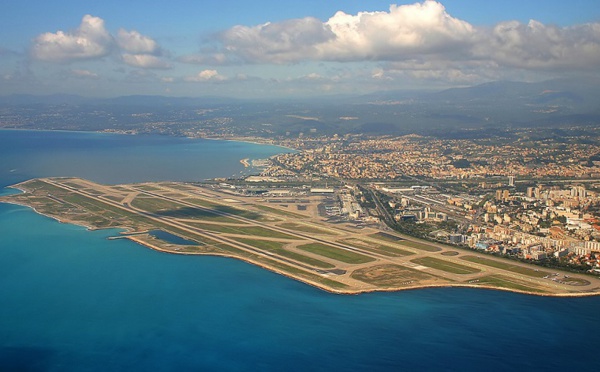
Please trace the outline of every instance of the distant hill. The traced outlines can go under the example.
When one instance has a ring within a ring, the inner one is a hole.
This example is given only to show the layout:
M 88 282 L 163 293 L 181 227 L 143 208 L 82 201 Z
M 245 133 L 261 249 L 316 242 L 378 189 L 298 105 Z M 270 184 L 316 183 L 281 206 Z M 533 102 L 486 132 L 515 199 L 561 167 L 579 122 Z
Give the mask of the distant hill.
M 16 95 L 0 96 L 0 105 L 4 106 L 21 105 L 33 105 L 38 104 L 49 105 L 72 104 L 79 104 L 91 101 L 91 99 L 76 95 L 65 94 L 43 95 L 19 94 L 14 94 Z
M 471 87 L 450 89 L 426 95 L 422 98 L 427 99 L 464 104 L 471 103 L 497 104 L 507 103 L 519 105 L 528 104 L 541 104 L 546 105 L 553 104 L 592 108 L 597 107 L 600 102 L 600 79 L 579 80 L 558 79 L 535 83 L 515 82 L 504 81 L 487 83 Z
M 209 104 L 228 104 L 238 102 L 238 99 L 223 97 L 212 96 L 198 97 L 173 97 L 163 96 L 141 95 L 133 95 L 129 96 L 122 96 L 114 98 L 101 100 L 97 100 L 96 103 L 107 104 L 142 106 L 155 106 L 159 105 L 178 106 L 199 106 Z
M 497 135 L 504 128 L 532 127 L 557 128 L 577 126 L 598 127 L 600 123 L 600 79 L 558 79 L 534 83 L 505 81 L 491 82 L 470 87 L 454 88 L 435 92 L 407 90 L 383 91 L 362 95 L 340 95 L 300 99 L 246 100 L 223 97 L 177 97 L 136 95 L 102 99 L 60 94 L 47 96 L 15 95 L 0 97 L 0 107 L 4 109 L 4 114 L 0 115 L 0 126 L 45 129 L 100 130 L 104 129 L 187 135 L 187 131 L 200 132 L 263 136 L 282 135 L 288 136 L 354 133 L 402 135 L 412 133 L 460 138 Z
M 195 106 L 207 104 L 224 104 L 238 102 L 239 100 L 231 98 L 211 96 L 201 97 L 174 97 L 150 95 L 139 95 L 123 96 L 112 98 L 92 98 L 75 95 L 65 94 L 43 95 L 18 94 L 16 95 L 0 96 L 0 105 L 6 106 L 17 105 L 33 105 L 37 104 L 48 105 L 79 105 L 83 104 L 94 105 L 121 105 L 144 106 L 170 105 L 173 106 Z
M 404 92 L 379 92 L 364 97 L 373 99 L 368 103 L 378 107 L 379 116 L 386 112 L 395 113 L 399 118 L 394 125 L 399 128 L 420 126 L 435 131 L 446 131 L 456 127 L 461 129 L 479 127 L 525 126 L 596 125 L 600 124 L 600 79 L 559 79 L 533 83 L 504 81 L 492 82 L 469 87 L 448 89 L 437 92 L 416 93 L 411 96 Z M 381 128 L 379 123 L 374 127 Z

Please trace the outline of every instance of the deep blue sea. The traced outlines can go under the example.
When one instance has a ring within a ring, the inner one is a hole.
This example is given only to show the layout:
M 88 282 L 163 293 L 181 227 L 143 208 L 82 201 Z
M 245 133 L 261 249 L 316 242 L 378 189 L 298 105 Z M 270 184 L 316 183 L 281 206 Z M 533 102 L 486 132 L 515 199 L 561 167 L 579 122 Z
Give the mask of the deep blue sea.
M 529 371 L 594 370 L 598 362 L 600 298 L 558 299 L 474 289 L 434 289 L 349 296 L 333 295 L 239 261 L 224 258 L 179 256 L 153 251 L 126 240 L 106 240 L 117 231 L 89 231 L 77 226 L 62 224 L 19 206 L 0 204 L 0 371 L 338 371 L 399 371 L 428 370 L 484 371 L 523 370 Z M 240 158 L 262 158 L 283 150 L 274 147 L 232 142 L 192 140 L 149 136 L 128 136 L 64 132 L 0 131 L 0 186 L 37 176 L 80 176 L 107 183 L 165 179 L 190 180 L 237 174 L 242 170 Z

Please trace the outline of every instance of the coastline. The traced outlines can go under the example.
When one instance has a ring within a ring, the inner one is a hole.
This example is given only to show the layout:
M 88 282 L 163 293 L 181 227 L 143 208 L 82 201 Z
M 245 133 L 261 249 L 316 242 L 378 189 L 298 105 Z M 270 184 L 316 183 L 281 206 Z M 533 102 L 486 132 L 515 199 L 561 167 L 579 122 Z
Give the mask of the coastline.
M 278 147 L 293 151 L 301 151 L 298 149 L 279 144 L 275 141 L 270 141 L 266 139 L 263 141 L 255 137 L 194 137 L 176 136 L 172 135 L 169 137 L 180 138 L 187 138 L 193 140 L 208 140 L 219 141 L 240 142 L 257 145 L 266 145 Z M 55 129 L 24 128 L 23 128 L 0 127 L 0 131 L 9 131 L 32 132 L 48 132 L 71 133 L 84 133 L 108 135 L 138 136 L 147 135 L 144 133 L 130 133 L 115 131 L 89 130 L 77 130 Z
M 195 256 L 207 256 L 222 257 L 240 260 L 247 263 L 311 286 L 324 291 L 328 293 L 340 295 L 358 295 L 366 293 L 412 291 L 421 289 L 436 288 L 467 288 L 500 291 L 543 297 L 570 298 L 600 296 L 600 292 L 560 293 L 550 293 L 526 291 L 516 289 L 502 288 L 486 285 L 477 285 L 461 283 L 434 284 L 415 286 L 392 287 L 380 288 L 358 289 L 339 289 L 333 288 L 318 282 L 307 279 L 301 276 L 296 276 L 265 264 L 248 258 L 225 253 L 183 252 L 175 250 L 163 248 L 138 238 L 138 235 L 122 235 L 119 237 L 127 239 L 139 245 L 162 253 Z M 4 203 L 26 207 L 38 214 L 52 219 L 60 223 L 81 226 L 91 231 L 100 229 L 66 219 L 61 219 L 54 216 L 45 214 L 37 210 L 31 206 L 0 198 L 0 203 Z M 118 227 L 111 227 L 111 229 L 123 230 L 119 234 L 127 234 L 132 230 L 122 226 Z M 16 185 L 10 187 L 23 191 Z
M 206 253 L 180 252 L 159 247 L 142 240 L 133 235 L 124 237 L 142 246 L 162 253 L 195 256 L 208 256 L 229 258 L 239 260 L 308 285 L 332 294 L 343 295 L 356 295 L 381 292 L 386 293 L 408 291 L 433 288 L 464 288 L 479 289 L 499 291 L 544 297 L 551 297 L 570 298 L 600 296 L 600 292 L 594 293 L 590 292 L 586 293 L 544 293 L 502 288 L 486 285 L 482 285 L 462 284 L 458 283 L 452 284 L 439 284 L 416 286 L 367 289 L 345 290 L 335 289 L 299 276 L 294 276 L 254 260 L 229 254 L 219 253 Z
M 219 141 L 241 142 L 246 143 L 257 145 L 265 145 L 274 146 L 293 151 L 301 151 L 295 148 L 275 143 L 277 142 L 269 142 L 265 140 L 264 142 L 259 141 L 257 138 L 253 137 L 249 138 L 243 137 L 230 137 L 226 138 L 216 137 L 189 137 L 192 139 L 201 139 Z

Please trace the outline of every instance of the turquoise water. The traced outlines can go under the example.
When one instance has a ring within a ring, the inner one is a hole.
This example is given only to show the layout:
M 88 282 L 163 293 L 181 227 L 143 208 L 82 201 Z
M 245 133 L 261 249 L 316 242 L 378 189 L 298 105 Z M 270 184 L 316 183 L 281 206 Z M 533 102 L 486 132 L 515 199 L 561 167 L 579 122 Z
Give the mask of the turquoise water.
M 289 151 L 280 147 L 239 142 L 206 140 L 150 135 L 135 136 L 101 133 L 34 131 L 0 130 L 0 186 L 4 186 L 35 177 L 58 176 L 75 176 L 110 184 L 168 180 L 179 181 L 197 181 L 209 178 L 237 176 L 249 170 L 243 167 L 239 160 L 246 158 L 258 159 Z
M 150 371 L 259 370 L 263 371 L 300 370 L 332 371 L 467 370 L 580 370 L 594 368 L 599 343 L 596 335 L 600 298 L 558 299 L 472 289 L 435 289 L 350 296 L 332 295 L 239 261 L 224 258 L 177 256 L 153 251 L 125 240 L 106 240 L 116 231 L 87 231 L 83 228 L 59 223 L 19 206 L 0 204 L 0 371 Z

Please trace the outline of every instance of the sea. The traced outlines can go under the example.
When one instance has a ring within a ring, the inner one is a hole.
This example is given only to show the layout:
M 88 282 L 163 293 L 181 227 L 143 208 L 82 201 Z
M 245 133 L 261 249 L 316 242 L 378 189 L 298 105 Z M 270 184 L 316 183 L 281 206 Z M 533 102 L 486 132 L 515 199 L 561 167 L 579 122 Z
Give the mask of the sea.
M 354 295 L 331 294 L 243 262 L 230 258 L 172 255 L 151 250 L 126 240 L 108 240 L 117 230 L 89 231 L 82 227 L 57 222 L 21 206 L 0 203 L 0 371 L 454 371 L 511 371 L 594 370 L 598 366 L 600 297 L 578 298 L 550 298 L 478 289 L 446 288 Z M 95 133 L 0 130 L 0 193 L 16 192 L 2 187 L 37 176 L 77 176 L 108 184 L 162 180 L 194 181 L 208 178 L 238 176 L 250 171 L 238 161 L 243 158 L 259 159 L 290 150 L 278 147 L 239 142 L 191 139 L 148 135 L 140 136 Z

